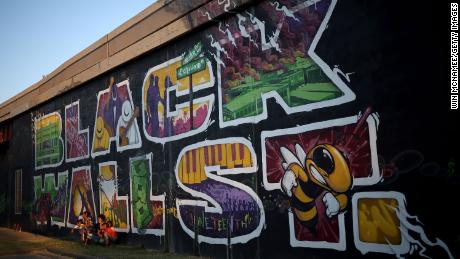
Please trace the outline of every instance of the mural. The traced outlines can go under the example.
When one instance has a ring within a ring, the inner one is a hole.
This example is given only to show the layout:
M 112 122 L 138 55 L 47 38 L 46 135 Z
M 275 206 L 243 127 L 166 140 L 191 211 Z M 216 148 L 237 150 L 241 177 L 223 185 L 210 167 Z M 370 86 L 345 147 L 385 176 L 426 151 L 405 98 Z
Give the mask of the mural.
M 89 157 L 89 129 L 80 130 L 80 116 L 79 101 L 76 101 L 65 107 L 65 146 L 66 162 L 70 162 Z
M 89 166 L 85 166 L 72 169 L 72 178 L 70 188 L 70 199 L 67 220 L 67 227 L 74 227 L 78 218 L 82 215 L 84 211 L 90 212 L 94 223 L 96 213 L 94 199 L 93 189 L 90 168 Z
M 243 138 L 228 138 L 210 141 L 205 141 L 185 147 L 180 154 L 175 168 L 176 180 L 180 187 L 193 196 L 205 200 L 176 199 L 176 203 L 179 219 L 182 227 L 187 234 L 194 238 L 194 231 L 198 231 L 198 242 L 203 242 L 215 244 L 227 244 L 229 237 L 231 243 L 244 243 L 255 237 L 259 236 L 265 221 L 265 216 L 261 200 L 251 188 L 241 183 L 223 177 L 223 175 L 251 174 L 257 172 L 257 160 L 251 143 Z
M 372 114 L 368 108 L 362 115 L 305 125 L 293 128 L 270 131 L 263 131 L 261 135 L 263 180 L 265 189 L 270 190 L 281 189 L 288 197 L 293 212 L 289 212 L 290 238 L 291 246 L 319 247 L 341 250 L 346 250 L 345 231 L 345 226 L 343 213 L 347 206 L 349 198 L 347 193 L 354 186 L 376 184 L 380 179 L 376 149 L 376 131 L 379 120 L 377 114 Z
M 57 185 L 56 183 L 55 174 L 44 174 L 44 186 L 43 183 L 42 176 L 34 176 L 34 192 L 33 217 L 37 225 L 47 224 L 49 218 L 51 221 L 51 225 L 65 226 L 65 217 L 68 198 L 67 197 L 68 171 L 57 174 Z
M 165 216 L 164 212 L 165 208 L 165 194 L 157 195 L 152 195 L 152 167 L 152 154 L 150 153 L 146 155 L 133 158 L 130 158 L 130 188 L 131 219 L 132 232 L 140 234 L 153 234 L 159 236 L 164 235 L 165 231 L 164 228 Z
M 452 202 L 430 197 L 432 193 L 442 193 L 446 197 L 455 197 L 455 157 L 446 151 L 443 128 L 436 132 L 436 139 L 418 132 L 420 125 L 434 129 L 426 123 L 415 124 L 413 110 L 393 108 L 379 99 L 393 98 L 404 91 L 388 91 L 386 83 L 372 85 L 376 80 L 361 75 L 368 63 L 347 65 L 356 70 L 357 83 L 351 81 L 352 72 L 344 72 L 333 62 L 343 62 L 342 49 L 332 50 L 341 27 L 334 27 L 333 15 L 337 0 L 277 0 L 249 2 L 243 6 L 231 0 L 206 1 L 191 12 L 189 22 L 205 25 L 187 35 L 115 68 L 111 71 L 46 103 L 32 111 L 32 125 L 22 126 L 31 122 L 29 116 L 13 118 L 13 141 L 1 145 L 0 162 L 7 161 L 13 167 L 30 161 L 30 174 L 24 173 L 24 186 L 34 186 L 32 212 L 32 220 L 42 226 L 50 224 L 72 228 L 84 211 L 89 211 L 93 217 L 101 213 L 112 221 L 122 241 L 137 242 L 156 249 L 160 247 L 186 253 L 198 247 L 203 256 L 222 257 L 221 252 L 227 249 L 229 258 L 325 257 L 333 253 L 341 257 L 378 256 L 452 258 L 458 253 L 459 234 L 449 231 L 458 226 L 451 213 L 429 215 L 432 205 L 438 209 Z M 0 191 L 0 213 L 8 216 L 6 194 Z M 355 4 L 342 2 L 345 7 L 337 13 L 345 17 Z M 393 102 L 410 106 L 416 98 L 406 97 Z M 188 2 L 162 6 L 170 11 L 173 5 L 180 5 L 187 12 Z M 365 93 L 355 103 L 355 93 Z M 64 111 L 64 133 L 60 111 Z M 421 221 L 436 225 L 426 228 Z M 19 150 L 20 154 L 9 154 L 10 150 Z M 425 112 L 423 119 L 435 116 Z M 408 214 L 411 208 L 418 216 Z M 406 197 L 413 206 L 407 207 Z M 370 105 L 383 115 L 372 111 Z M 138 120 L 142 114 L 142 126 Z
M 123 151 L 129 149 L 142 147 L 142 143 L 137 122 L 139 111 L 138 106 L 134 107 L 128 80 L 115 84 L 115 79 L 110 77 L 108 88 L 98 93 L 98 98 L 93 140 L 92 152 L 91 154 L 93 158 L 97 156 L 110 153 L 110 146 L 112 141 L 116 140 L 117 151 Z
M 204 56 L 202 42 L 197 42 L 195 46 L 186 53 L 178 57 L 165 62 L 152 68 L 147 72 L 143 85 L 143 111 L 144 133 L 147 139 L 159 143 L 164 143 L 169 141 L 176 140 L 204 131 L 208 125 L 211 111 L 214 101 L 214 96 L 213 94 L 197 98 L 193 96 L 196 92 L 213 86 L 215 81 L 210 61 Z M 185 100 L 180 103 L 174 102 L 173 100 Z
M 114 227 L 116 231 L 121 232 L 129 232 L 128 213 L 128 196 L 122 196 L 118 195 L 117 165 L 116 161 L 112 161 L 99 164 L 99 180 L 98 178 L 99 186 L 99 213 L 104 214 L 107 220 L 111 220 Z
M 336 2 L 328 0 L 299 2 L 287 1 L 264 2 L 257 6 L 253 13 L 247 11 L 239 14 L 219 24 L 210 37 L 211 44 L 216 50 L 216 59 L 220 76 L 219 85 L 219 118 L 221 127 L 234 126 L 243 123 L 256 123 L 268 117 L 266 99 L 273 98 L 289 114 L 299 112 L 303 112 L 324 107 L 337 105 L 354 100 L 355 96 L 338 75 L 339 70 L 330 68 L 315 52 L 315 48 L 326 26 Z
M 298 144 L 305 150 L 309 150 L 320 144 L 328 144 L 333 146 L 345 155 L 349 161 L 350 171 L 353 177 L 353 185 L 372 185 L 378 183 L 381 179 L 378 165 L 376 141 L 377 139 L 377 129 L 380 122 L 378 114 L 372 113 L 370 107 L 362 114 L 344 118 L 321 122 L 313 123 L 293 128 L 270 131 L 264 131 L 261 133 L 262 147 L 263 174 L 264 185 L 267 190 L 281 189 L 280 181 L 284 173 L 283 160 L 280 150 L 281 147 L 287 147 L 291 150 L 296 150 L 295 146 Z
M 61 136 L 62 128 L 62 121 L 61 116 L 59 112 L 54 112 L 34 119 L 35 151 L 35 168 L 36 170 L 44 168 L 54 167 L 58 166 L 62 163 L 64 155 L 64 148 L 63 141 Z

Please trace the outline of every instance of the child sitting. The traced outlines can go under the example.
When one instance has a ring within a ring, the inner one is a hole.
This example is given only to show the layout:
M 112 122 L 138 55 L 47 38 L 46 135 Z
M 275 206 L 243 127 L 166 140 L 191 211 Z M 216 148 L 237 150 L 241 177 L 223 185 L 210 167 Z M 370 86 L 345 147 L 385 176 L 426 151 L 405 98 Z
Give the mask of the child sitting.
M 87 245 L 88 241 L 92 239 L 93 238 L 94 228 L 93 222 L 91 217 L 90 213 L 85 211 L 83 215 L 86 213 L 86 219 L 87 220 L 84 220 L 84 229 L 85 241 L 85 245 Z M 84 219 L 85 219 L 85 217 L 84 215 Z
M 105 223 L 105 219 L 106 219 L 104 214 L 100 214 L 97 219 L 97 223 L 95 224 L 93 229 L 95 234 L 92 236 L 91 240 L 96 243 L 103 243 L 104 241 L 104 234 L 105 226 L 104 228 Z
M 88 243 L 88 241 L 92 240 L 94 235 L 93 236 L 94 231 L 93 220 L 90 218 L 89 217 L 86 221 L 85 226 L 85 234 L 86 236 L 85 241 L 85 245 L 89 244 Z
M 81 240 L 84 241 L 85 241 L 84 239 L 84 235 L 83 233 L 85 225 L 84 224 L 82 219 L 80 217 L 77 221 L 75 226 L 74 227 L 71 231 L 72 235 L 73 234 L 75 230 L 79 230 L 78 231 L 80 235 Z
M 113 226 L 111 221 L 110 220 L 106 222 L 105 232 L 104 239 L 106 245 L 108 245 L 117 241 L 117 234 Z

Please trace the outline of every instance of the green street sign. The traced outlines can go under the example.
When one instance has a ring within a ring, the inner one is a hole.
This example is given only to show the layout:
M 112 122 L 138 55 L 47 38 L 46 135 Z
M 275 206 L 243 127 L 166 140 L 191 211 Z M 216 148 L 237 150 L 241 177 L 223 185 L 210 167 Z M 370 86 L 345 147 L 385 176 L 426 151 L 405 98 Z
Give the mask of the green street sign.
M 176 72 L 177 74 L 177 79 L 181 79 L 186 77 L 197 72 L 204 70 L 206 67 L 206 63 L 207 59 L 206 58 L 202 58 L 197 60 L 196 60 L 189 63 L 178 68 Z
M 202 43 L 200 42 L 198 42 L 184 57 L 182 61 L 182 65 L 184 65 L 188 63 L 194 59 L 198 56 L 199 56 L 202 51 Z

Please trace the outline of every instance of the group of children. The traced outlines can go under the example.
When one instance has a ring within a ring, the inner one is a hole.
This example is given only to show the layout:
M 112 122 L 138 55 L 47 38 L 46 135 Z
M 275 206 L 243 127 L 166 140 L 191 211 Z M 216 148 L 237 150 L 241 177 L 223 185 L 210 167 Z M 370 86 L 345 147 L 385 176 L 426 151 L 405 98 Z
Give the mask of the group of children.
M 76 229 L 80 235 L 80 239 L 86 246 L 89 242 L 98 243 L 104 245 L 109 245 L 117 241 L 117 234 L 113 227 L 112 222 L 109 220 L 106 221 L 105 215 L 101 214 L 97 216 L 97 222 L 93 224 L 90 212 L 85 211 L 81 217 L 77 220 L 77 224 L 75 226 L 71 231 L 73 234 Z

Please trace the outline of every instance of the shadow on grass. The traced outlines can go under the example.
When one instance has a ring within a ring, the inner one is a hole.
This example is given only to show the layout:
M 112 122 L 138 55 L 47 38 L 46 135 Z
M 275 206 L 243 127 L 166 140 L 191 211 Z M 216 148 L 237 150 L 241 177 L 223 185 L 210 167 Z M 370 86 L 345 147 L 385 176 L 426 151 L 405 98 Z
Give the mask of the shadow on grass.
M 160 251 L 125 245 L 112 245 L 107 247 L 95 244 L 85 245 L 81 242 L 76 240 L 70 236 L 57 238 L 52 238 L 30 233 L 25 233 L 18 238 L 12 234 L 11 236 L 0 238 L 0 256 L 4 255 L 29 254 L 35 251 L 42 251 L 47 250 L 53 253 L 71 257 L 106 258 L 164 258 L 168 259 L 179 258 L 200 258 L 193 256 L 169 253 L 165 253 Z

